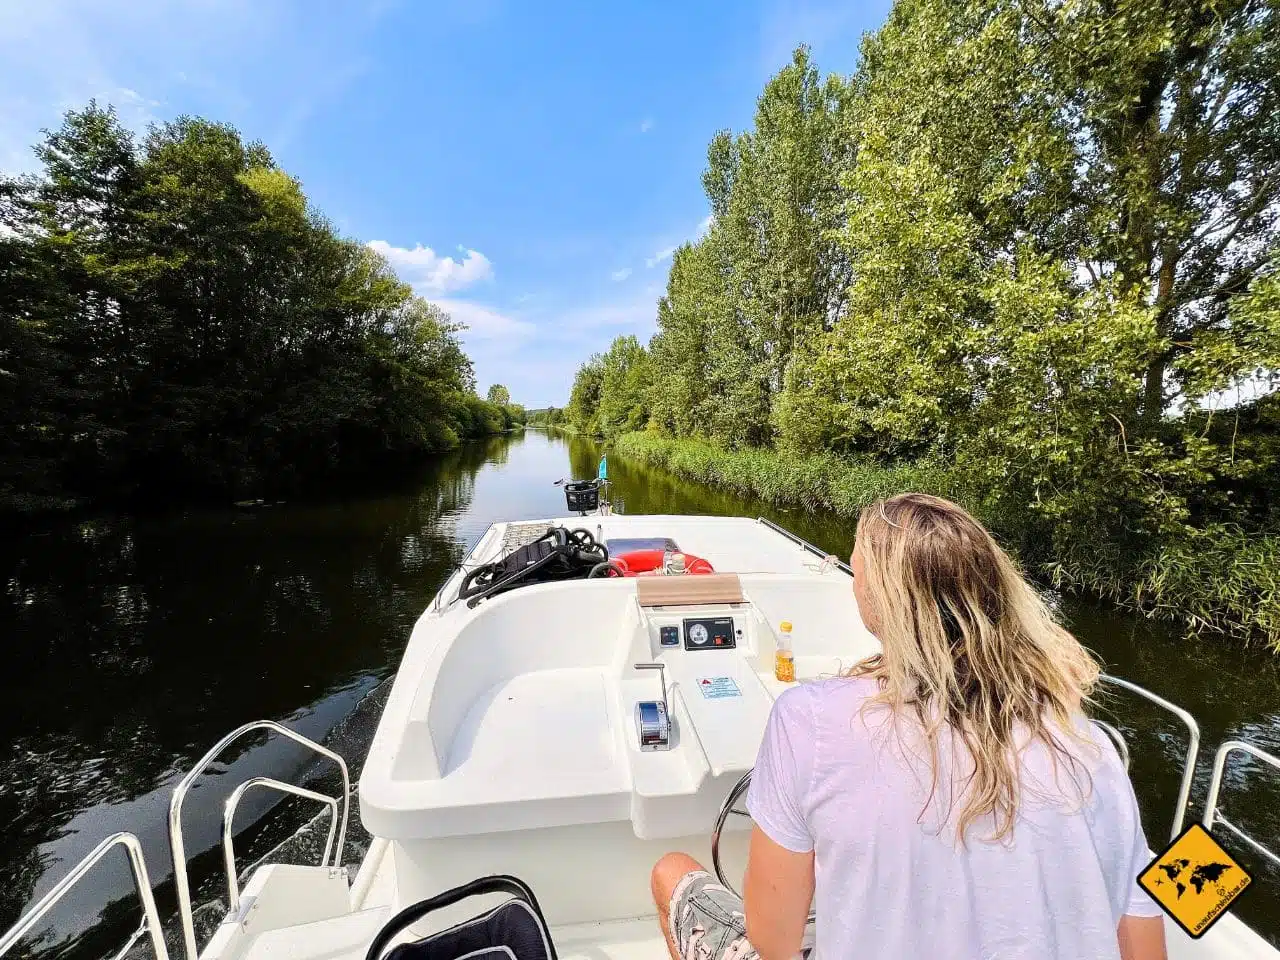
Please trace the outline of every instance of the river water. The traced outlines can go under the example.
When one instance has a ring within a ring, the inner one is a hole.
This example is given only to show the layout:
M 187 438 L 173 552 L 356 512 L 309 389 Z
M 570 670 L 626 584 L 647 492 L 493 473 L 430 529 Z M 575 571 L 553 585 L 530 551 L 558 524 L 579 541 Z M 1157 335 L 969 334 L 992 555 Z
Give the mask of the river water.
M 455 452 L 379 490 L 252 509 L 197 509 L 161 515 L 115 514 L 51 521 L 0 542 L 0 632 L 11 663 L 0 679 L 0 853 L 6 882 L 0 888 L 0 927 L 7 927 L 100 839 L 117 830 L 132 830 L 141 838 L 162 914 L 173 915 L 174 901 L 166 829 L 167 800 L 176 782 L 220 736 L 250 719 L 279 719 L 347 757 L 354 781 L 411 626 L 438 587 L 492 521 L 557 515 L 565 506 L 555 478 L 594 475 L 601 448 L 592 442 L 529 430 Z M 1185 639 L 1179 632 L 1069 598 L 1060 601 L 1063 618 L 1114 672 L 1187 707 L 1202 723 L 1203 745 L 1190 816 L 1200 816 L 1215 747 L 1234 736 L 1280 752 L 1280 664 L 1267 654 L 1225 641 Z M 286 744 L 258 739 L 233 749 L 190 794 L 185 822 L 193 888 L 203 926 L 216 923 L 225 900 L 216 826 L 228 789 L 248 776 L 262 774 L 334 788 L 337 776 Z M 853 525 L 828 516 L 772 508 L 614 458 L 608 468 L 626 512 L 765 515 L 826 550 L 846 555 Z M 64 902 L 24 948 L 35 957 L 102 957 L 111 953 L 135 926 L 138 914 L 123 854 L 115 854 Z M 1135 783 L 1151 845 L 1160 848 L 1169 831 L 1186 738 L 1175 722 L 1132 700 L 1116 698 L 1112 717 L 1131 739 Z M 238 863 L 247 866 L 270 851 L 302 861 L 317 857 L 326 822 L 294 835 L 313 811 L 292 801 L 271 807 L 269 797 L 250 794 L 236 820 Z M 1248 759 L 1232 762 L 1221 807 L 1236 824 L 1280 850 L 1280 777 Z M 1236 911 L 1280 945 L 1280 875 L 1230 839 L 1227 848 L 1255 873 L 1255 881 Z M 357 863 L 366 843 L 355 812 L 343 862 Z

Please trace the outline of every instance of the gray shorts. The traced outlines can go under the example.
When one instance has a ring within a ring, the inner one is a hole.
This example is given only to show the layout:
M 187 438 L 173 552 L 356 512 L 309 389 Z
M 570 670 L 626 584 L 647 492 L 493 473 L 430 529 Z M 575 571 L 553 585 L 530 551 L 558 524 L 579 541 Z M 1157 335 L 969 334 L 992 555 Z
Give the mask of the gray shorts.
M 681 960 L 756 960 L 758 954 L 746 938 L 745 917 L 742 900 L 722 885 L 708 872 L 699 870 L 688 873 L 680 881 L 673 892 L 669 907 L 671 932 Z

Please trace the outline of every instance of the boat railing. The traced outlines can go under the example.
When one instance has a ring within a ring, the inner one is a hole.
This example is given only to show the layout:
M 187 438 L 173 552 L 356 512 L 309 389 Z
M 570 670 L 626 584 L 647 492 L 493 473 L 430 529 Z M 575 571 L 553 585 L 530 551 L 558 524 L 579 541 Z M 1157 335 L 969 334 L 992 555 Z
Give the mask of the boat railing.
M 480 565 L 478 561 L 469 562 L 465 557 L 459 564 L 452 569 L 441 584 L 430 605 L 430 610 L 435 613 L 440 612 L 458 599 L 456 589 L 453 596 L 447 603 L 444 599 L 446 589 L 455 579 L 464 576 L 476 567 Z M 468 558 L 475 548 L 487 538 L 496 525 L 492 521 L 477 540 L 468 553 Z
M 173 862 L 179 917 L 184 945 L 188 960 L 198 960 L 191 896 L 182 827 L 182 806 L 187 794 L 194 783 L 217 758 L 234 742 L 251 733 L 265 731 L 282 735 L 315 753 L 334 762 L 340 770 L 342 783 L 341 809 L 335 851 L 332 846 L 326 846 L 326 861 L 332 851 L 335 865 L 341 857 L 347 830 L 351 789 L 348 767 L 340 755 L 275 721 L 261 720 L 245 724 L 228 734 L 210 749 L 176 787 L 171 798 L 169 813 L 169 836 Z M 226 843 L 230 821 L 241 796 L 250 786 L 260 785 L 251 780 L 233 792 L 224 809 L 224 857 L 229 874 L 228 891 L 235 889 L 236 883 L 233 851 L 229 856 Z M 302 793 L 277 781 L 269 781 L 273 788 L 285 787 L 285 792 L 325 802 L 338 799 L 307 791 Z
M 841 570 L 847 574 L 852 575 L 852 569 L 848 563 L 796 535 L 774 522 L 764 517 L 758 517 L 756 522 L 760 523 L 818 557 L 826 564 Z
M 36 926 L 57 903 L 116 846 L 123 846 L 128 856 L 136 889 L 143 908 L 143 921 L 115 956 L 116 960 L 125 956 L 145 932 L 149 935 L 156 960 L 168 960 L 168 953 L 140 842 L 134 834 L 127 832 L 118 832 L 107 837 L 58 882 L 0 938 L 0 957 L 4 955 Z
M 320 866 L 339 867 L 340 849 L 335 852 L 334 843 L 339 816 L 339 798 L 323 794 L 267 777 L 255 777 L 240 784 L 226 801 L 222 826 L 222 841 L 228 893 L 228 915 L 238 915 L 240 904 L 239 873 L 237 868 L 234 849 L 233 826 L 234 818 L 239 802 L 248 791 L 255 788 L 262 788 L 326 804 L 330 812 L 329 830 Z
M 1224 816 L 1218 806 L 1227 761 L 1232 753 L 1244 753 L 1280 771 L 1280 758 L 1243 741 L 1229 740 L 1221 744 L 1216 753 L 1202 824 L 1206 830 L 1212 831 L 1215 824 L 1220 824 L 1254 850 L 1274 864 L 1280 867 L 1280 855 L 1256 840 Z
M 1190 801 L 1190 795 L 1198 760 L 1200 741 L 1200 729 L 1195 719 L 1189 712 L 1147 689 L 1124 679 L 1103 673 L 1100 678 L 1103 682 L 1119 687 L 1137 695 L 1160 707 L 1180 719 L 1187 729 L 1189 738 L 1184 760 L 1182 777 L 1175 809 L 1170 839 L 1175 839 L 1181 833 Z M 1121 751 L 1127 766 L 1128 762 L 1128 749 Z M 1119 731 L 1114 728 L 1107 731 L 1110 736 L 1118 735 Z

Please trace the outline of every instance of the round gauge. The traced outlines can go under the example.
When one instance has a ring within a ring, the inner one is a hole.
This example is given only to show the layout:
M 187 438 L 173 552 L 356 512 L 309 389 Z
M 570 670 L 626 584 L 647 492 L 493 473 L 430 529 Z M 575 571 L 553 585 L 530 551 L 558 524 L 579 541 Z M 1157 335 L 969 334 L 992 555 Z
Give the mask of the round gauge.
M 708 631 L 705 625 L 701 623 L 695 623 L 690 626 L 689 631 L 689 639 L 692 644 L 699 646 L 704 645 L 708 642 L 709 636 Z

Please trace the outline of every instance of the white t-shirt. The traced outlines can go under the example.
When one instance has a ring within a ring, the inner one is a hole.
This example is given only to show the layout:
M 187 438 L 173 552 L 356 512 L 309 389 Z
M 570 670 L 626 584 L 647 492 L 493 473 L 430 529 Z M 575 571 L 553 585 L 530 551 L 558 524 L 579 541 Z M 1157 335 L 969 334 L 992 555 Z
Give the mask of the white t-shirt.
M 935 799 L 925 810 L 931 784 L 927 756 L 895 734 L 882 707 L 859 710 L 877 688 L 869 678 L 840 678 L 802 684 L 783 693 L 772 710 L 748 795 L 748 808 L 760 828 L 779 845 L 796 852 L 815 851 L 816 956 L 828 960 L 852 957 L 943 960 L 1100 960 L 1118 958 L 1117 927 L 1122 915 L 1159 916 L 1160 909 L 1135 882 L 1152 857 L 1144 836 L 1132 786 L 1109 738 L 1082 718 L 1080 728 L 1099 748 L 1095 752 L 1063 740 L 1088 770 L 1077 789 L 1060 759 L 1055 767 L 1049 751 L 1037 742 L 1022 752 L 1023 799 L 1011 838 L 991 843 L 991 823 L 975 822 L 963 847 L 955 839 L 955 813 L 945 822 L 948 792 L 971 766 L 967 752 L 943 747 Z

